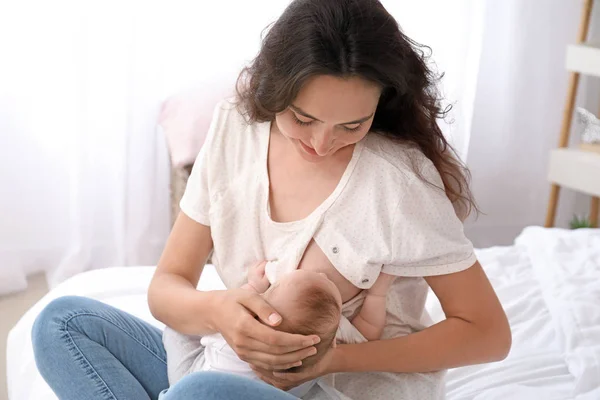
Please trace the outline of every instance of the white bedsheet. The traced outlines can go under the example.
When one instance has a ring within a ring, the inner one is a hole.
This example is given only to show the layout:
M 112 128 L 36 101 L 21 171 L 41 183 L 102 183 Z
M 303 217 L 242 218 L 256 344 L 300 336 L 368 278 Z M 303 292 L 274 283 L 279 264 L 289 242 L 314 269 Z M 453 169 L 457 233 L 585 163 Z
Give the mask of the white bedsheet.
M 478 255 L 508 314 L 513 333 L 513 348 L 508 358 L 500 363 L 454 369 L 448 373 L 448 400 L 538 399 L 549 400 L 577 399 L 582 400 L 600 399 L 600 230 L 567 231 L 532 227 L 525 230 L 513 246 L 492 248 L 478 251 Z M 36 370 L 30 342 L 30 331 L 35 316 L 51 299 L 64 295 L 83 295 L 103 301 L 132 313 L 160 327 L 160 323 L 153 319 L 147 307 L 145 295 L 153 271 L 153 267 L 130 267 L 94 271 L 79 275 L 60 285 L 27 312 L 11 332 L 8 339 L 8 366 L 9 400 L 45 400 L 56 399 Z M 222 288 L 222 284 L 213 268 L 207 267 L 200 283 L 200 289 Z M 442 319 L 439 304 L 432 297 L 427 305 L 434 318 Z
M 510 400 L 531 399 L 574 399 L 585 400 L 600 399 L 600 374 L 599 370 L 600 344 L 600 230 L 584 230 L 572 231 L 532 227 L 526 229 L 516 240 L 514 246 L 492 248 L 478 251 L 478 256 L 502 302 L 509 318 L 513 334 L 513 347 L 508 358 L 500 363 L 462 368 L 450 371 L 448 375 L 448 398 L 454 400 L 463 399 Z

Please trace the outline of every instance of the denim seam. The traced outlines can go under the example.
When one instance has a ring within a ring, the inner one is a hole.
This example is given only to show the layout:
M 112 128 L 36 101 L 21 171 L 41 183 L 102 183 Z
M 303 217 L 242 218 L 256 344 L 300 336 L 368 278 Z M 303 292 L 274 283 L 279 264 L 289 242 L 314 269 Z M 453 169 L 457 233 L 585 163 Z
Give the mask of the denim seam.
M 73 338 L 67 326 L 68 322 L 73 318 L 68 318 L 70 319 L 65 320 L 63 330 L 67 334 L 70 341 L 79 354 L 85 362 L 93 372 L 95 376 L 103 385 L 110 395 L 109 400 L 118 400 L 106 382 L 99 374 L 81 350 Z
M 68 323 L 73 319 L 80 316 L 92 316 L 103 320 L 107 322 L 123 332 L 126 335 L 136 342 L 159 360 L 166 364 L 166 361 L 164 360 L 146 345 L 142 343 L 121 326 L 105 317 L 91 312 L 84 312 L 80 313 L 77 313 L 65 319 L 63 323 L 63 331 L 67 334 L 69 339 L 79 354 L 95 375 L 104 386 L 110 396 L 107 400 L 118 400 L 106 382 L 102 378 L 81 350 L 73 338 L 68 328 Z
M 67 324 L 76 317 L 83 316 L 93 316 L 103 320 L 111 324 L 120 330 L 129 337 L 136 342 L 159 360 L 166 365 L 166 360 L 164 360 L 155 352 L 132 335 L 125 329 L 109 319 L 101 315 L 91 312 L 83 312 L 81 313 L 77 313 L 71 316 L 65 320 L 64 324 L 66 329 Z

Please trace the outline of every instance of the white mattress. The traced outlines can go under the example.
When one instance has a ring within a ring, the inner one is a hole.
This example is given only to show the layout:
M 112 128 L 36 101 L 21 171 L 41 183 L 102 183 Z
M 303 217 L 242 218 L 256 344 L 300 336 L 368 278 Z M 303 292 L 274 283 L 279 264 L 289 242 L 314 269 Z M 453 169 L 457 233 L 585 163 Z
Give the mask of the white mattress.
M 513 348 L 508 358 L 500 363 L 461 368 L 448 371 L 448 400 L 477 399 L 528 400 L 536 398 L 547 400 L 572 399 L 585 400 L 600 399 L 600 230 L 565 231 L 556 229 L 550 230 L 532 227 L 525 230 L 513 246 L 492 248 L 478 251 L 479 258 L 494 286 L 508 314 L 513 333 Z M 103 301 L 132 313 L 157 326 L 163 326 L 152 318 L 146 303 L 146 290 L 153 272 L 153 267 L 128 267 L 93 271 L 76 276 L 57 287 L 27 312 L 11 332 L 8 339 L 8 368 L 9 400 L 45 400 L 56 399 L 35 369 L 30 339 L 30 331 L 34 318 L 51 299 L 64 295 L 83 295 Z M 208 266 L 199 285 L 201 289 L 214 289 L 223 287 L 214 269 Z M 442 319 L 441 309 L 431 296 L 427 306 L 434 318 Z

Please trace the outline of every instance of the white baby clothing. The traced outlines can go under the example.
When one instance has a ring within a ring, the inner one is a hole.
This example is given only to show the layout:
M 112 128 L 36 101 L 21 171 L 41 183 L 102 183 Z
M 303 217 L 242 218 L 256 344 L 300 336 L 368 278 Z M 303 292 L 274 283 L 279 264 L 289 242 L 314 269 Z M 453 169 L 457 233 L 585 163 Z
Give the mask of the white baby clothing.
M 201 344 L 204 348 L 204 361 L 200 371 L 209 371 L 228 372 L 233 373 L 247 377 L 251 379 L 255 379 L 254 371 L 250 368 L 249 364 L 241 360 L 225 340 L 221 334 L 213 334 L 201 337 Z
M 169 384 L 172 385 L 189 374 L 202 371 L 212 371 L 236 374 L 251 379 L 259 379 L 248 363 L 240 359 L 221 334 L 206 335 L 202 337 L 182 334 L 166 326 L 163 336 L 163 343 L 167 354 L 168 374 Z M 348 319 L 342 316 L 340 322 L 336 336 L 337 343 L 359 343 L 367 341 L 364 337 L 351 323 Z M 318 384 L 318 379 L 305 383 L 287 392 L 299 398 L 307 394 L 314 384 Z
M 210 226 L 214 247 L 212 261 L 227 288 L 237 288 L 246 282 L 247 268 L 260 260 L 275 260 L 267 272 L 270 279 L 295 267 L 312 237 L 338 271 L 358 288 L 367 289 L 373 284 L 381 271 L 404 278 L 395 280 L 387 296 L 387 321 L 381 338 L 392 338 L 420 331 L 432 323 L 424 309 L 427 289 L 423 276 L 447 274 L 467 269 L 476 262 L 471 242 L 465 237 L 462 225 L 444 191 L 440 175 L 432 163 L 419 150 L 379 134 L 372 132 L 355 145 L 352 157 L 339 183 L 331 195 L 304 220 L 285 223 L 272 221 L 269 211 L 269 185 L 267 161 L 271 122 L 248 124 L 235 106 L 226 101 L 216 107 L 206 142 L 196 161 L 180 204 L 182 212 L 199 223 Z M 320 380 L 329 386 L 315 385 L 303 399 L 441 399 L 444 392 L 443 372 L 416 374 L 373 373 L 334 373 Z M 343 305 L 342 314 L 349 319 L 356 314 L 364 298 L 362 293 Z
M 163 335 L 163 342 L 167 355 L 168 380 L 171 386 L 187 375 L 196 372 L 211 371 L 235 374 L 249 379 L 258 380 L 259 378 L 251 368 L 249 364 L 240 359 L 221 334 L 206 335 L 202 337 L 182 334 L 166 326 Z M 318 380 L 312 380 L 287 391 L 300 399 L 316 384 Z

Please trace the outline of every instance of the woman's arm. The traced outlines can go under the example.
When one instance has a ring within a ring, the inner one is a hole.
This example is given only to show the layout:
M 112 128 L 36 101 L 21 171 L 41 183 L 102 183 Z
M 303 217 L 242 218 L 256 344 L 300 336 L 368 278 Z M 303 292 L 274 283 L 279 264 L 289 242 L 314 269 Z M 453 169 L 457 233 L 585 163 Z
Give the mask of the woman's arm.
M 511 346 L 511 332 L 506 316 L 499 301 L 480 264 L 476 264 L 462 272 L 425 278 L 440 301 L 446 316 L 445 320 L 422 331 L 399 338 L 349 345 L 339 345 L 334 351 L 326 373 L 343 372 L 376 371 L 408 373 L 417 372 L 427 372 L 456 367 L 502 360 L 506 357 Z
M 208 256 L 213 246 L 210 227 L 200 224 L 181 212 L 174 225 L 149 288 L 148 299 L 150 310 L 154 317 L 177 331 L 185 334 L 200 335 L 210 334 L 219 331 L 216 319 L 221 319 L 222 315 L 228 311 L 223 303 L 231 299 L 226 299 L 228 291 L 219 290 L 215 291 L 198 291 L 196 288 Z M 243 296 L 238 300 L 258 314 L 262 320 L 271 325 L 278 325 L 280 318 L 272 307 L 265 302 L 255 296 Z
M 149 288 L 148 299 L 150 310 L 155 318 L 183 334 L 205 334 L 214 333 L 215 329 L 210 320 L 209 316 L 213 308 L 214 292 L 202 292 L 195 290 L 205 263 L 213 246 L 210 227 L 198 223 L 181 212 L 174 225 Z
M 215 291 L 200 291 L 196 289 L 204 264 L 212 247 L 210 228 L 196 222 L 181 212 L 171 233 L 149 289 L 148 300 L 151 312 L 158 319 L 175 330 L 185 334 L 200 335 L 217 332 L 221 333 L 229 344 L 242 360 L 267 369 L 283 369 L 295 366 L 297 362 L 311 355 L 314 350 L 313 345 L 319 342 L 320 338 L 315 335 L 306 336 L 277 331 L 270 327 L 281 323 L 281 318 L 271 306 L 258 294 L 241 288 Z M 259 322 L 257 317 L 265 323 Z
M 372 371 L 406 373 L 428 372 L 474 364 L 498 361 L 506 357 L 511 345 L 511 335 L 508 321 L 495 293 L 479 263 L 475 263 L 472 267 L 464 271 L 452 274 L 425 278 L 440 301 L 446 316 L 445 320 L 422 331 L 394 339 L 374 341 L 358 344 L 341 344 L 329 351 L 322 360 L 311 369 L 301 372 L 273 372 L 253 367 L 263 381 L 285 390 L 317 377 L 338 372 L 368 372 Z

